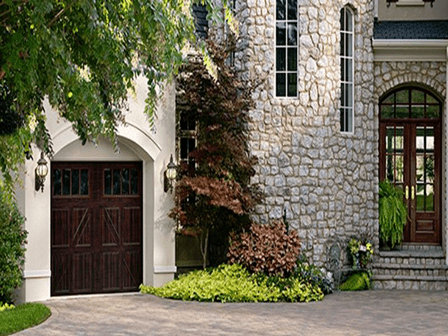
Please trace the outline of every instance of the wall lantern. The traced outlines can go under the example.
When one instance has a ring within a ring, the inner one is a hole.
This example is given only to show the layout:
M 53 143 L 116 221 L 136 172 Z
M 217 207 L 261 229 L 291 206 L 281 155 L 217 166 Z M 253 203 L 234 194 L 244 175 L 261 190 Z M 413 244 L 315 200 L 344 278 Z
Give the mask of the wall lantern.
M 171 154 L 170 161 L 167 166 L 165 171 L 164 186 L 164 191 L 167 192 L 168 190 L 172 192 L 173 186 L 175 181 L 177 177 L 177 167 L 175 163 L 173 161 L 173 157 Z
M 36 168 L 35 169 L 35 189 L 37 192 L 40 188 L 43 193 L 44 187 L 45 178 L 48 172 L 47 161 L 45 160 L 43 152 L 41 152 L 41 156 L 37 163 L 38 164 Z

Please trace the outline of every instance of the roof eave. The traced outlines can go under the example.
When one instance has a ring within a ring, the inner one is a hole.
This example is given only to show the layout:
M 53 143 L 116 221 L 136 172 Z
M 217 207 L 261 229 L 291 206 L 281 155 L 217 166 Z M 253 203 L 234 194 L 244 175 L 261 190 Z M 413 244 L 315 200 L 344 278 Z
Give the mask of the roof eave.
M 374 61 L 447 61 L 448 45 L 448 39 L 373 39 L 372 42 L 374 53 Z

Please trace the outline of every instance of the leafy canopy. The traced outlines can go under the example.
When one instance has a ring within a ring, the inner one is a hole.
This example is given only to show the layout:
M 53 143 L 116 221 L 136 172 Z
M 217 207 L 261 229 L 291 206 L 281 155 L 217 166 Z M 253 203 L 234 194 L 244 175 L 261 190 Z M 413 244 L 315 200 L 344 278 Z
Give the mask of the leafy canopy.
M 194 42 L 194 23 L 191 13 L 191 3 L 179 0 L 0 0 L 0 167 L 3 178 L 0 182 L 0 188 L 8 191 L 5 195 L 12 196 L 12 185 L 17 178 L 15 174 L 29 152 L 30 142 L 36 142 L 46 153 L 51 155 L 51 139 L 45 127 L 44 98 L 48 98 L 49 103 L 64 118 L 73 124 L 73 128 L 83 141 L 94 141 L 103 134 L 116 143 L 116 132 L 118 124 L 124 120 L 123 113 L 126 107 L 126 98 L 133 87 L 135 78 L 140 75 L 147 77 L 148 95 L 146 102 L 146 112 L 151 118 L 156 103 L 157 89 L 165 80 L 170 79 L 182 62 L 182 51 L 188 41 Z M 213 9 L 209 0 L 204 0 L 213 17 L 217 16 L 217 8 Z

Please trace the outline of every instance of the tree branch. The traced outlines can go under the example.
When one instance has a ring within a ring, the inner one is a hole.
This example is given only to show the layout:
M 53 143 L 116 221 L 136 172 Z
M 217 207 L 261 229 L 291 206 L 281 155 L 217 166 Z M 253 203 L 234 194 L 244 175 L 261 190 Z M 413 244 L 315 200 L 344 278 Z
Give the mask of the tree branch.
M 61 17 L 63 13 L 69 9 L 76 1 L 76 0 L 67 5 L 67 6 L 60 10 L 48 24 L 47 27 L 49 28 Z
M 12 9 L 9 9 L 5 11 L 0 13 L 0 18 L 4 17 L 1 21 L 1 25 L 4 25 L 8 18 L 7 14 L 11 13 Z M 30 1 L 28 0 L 21 0 L 18 5 L 19 8 L 18 11 L 19 14 L 22 10 L 23 9 L 19 7 L 28 3 Z M 3 2 L 1 2 L 0 5 L 7 5 Z M 3 16 L 7 16 L 5 17 Z

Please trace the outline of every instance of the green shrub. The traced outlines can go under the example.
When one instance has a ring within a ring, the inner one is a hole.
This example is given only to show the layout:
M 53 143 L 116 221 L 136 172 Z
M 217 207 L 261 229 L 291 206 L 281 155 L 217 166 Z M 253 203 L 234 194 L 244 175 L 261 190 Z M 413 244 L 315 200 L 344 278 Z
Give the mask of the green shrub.
M 141 285 L 140 288 L 141 292 L 174 299 L 205 301 L 236 302 L 267 302 L 288 301 L 292 302 L 301 301 L 305 302 L 322 300 L 323 294 L 319 287 L 305 283 L 295 278 L 282 279 L 278 277 L 269 277 L 263 274 L 250 274 L 247 269 L 237 264 L 229 265 L 222 264 L 216 268 L 191 272 L 180 276 L 177 280 L 174 280 L 159 288 Z
M 340 291 L 355 291 L 369 289 L 371 288 L 370 279 L 370 275 L 368 272 L 364 271 L 362 272 L 357 272 L 351 275 L 344 283 L 339 286 Z
M 24 262 L 25 247 L 27 233 L 23 230 L 24 218 L 20 213 L 16 205 L 4 201 L 0 193 L 0 302 L 11 303 L 13 299 L 13 291 L 22 284 L 22 266 Z
M 300 240 L 295 230 L 288 232 L 284 223 L 278 220 L 271 225 L 252 224 L 248 232 L 244 232 L 239 235 L 231 234 L 231 243 L 228 253 L 229 263 L 233 264 L 235 263 L 243 265 L 252 273 L 257 273 L 261 272 L 267 275 L 287 276 L 295 270 L 296 266 L 296 260 L 300 251 Z
M 297 267 L 294 273 L 295 277 L 296 277 L 306 283 L 309 283 L 317 286 L 321 289 L 324 294 L 329 294 L 333 292 L 333 284 L 331 280 L 316 266 L 312 264 L 307 263 L 304 257 L 298 259 L 296 263 Z
M 0 302 L 0 312 L 8 309 L 12 309 L 16 307 L 12 304 L 4 303 L 4 304 Z
M 380 237 L 384 243 L 390 243 L 392 248 L 393 248 L 396 243 L 400 244 L 402 240 L 404 228 L 407 221 L 407 209 L 403 201 L 403 191 L 396 187 L 388 180 L 385 180 L 379 183 L 379 215 Z

